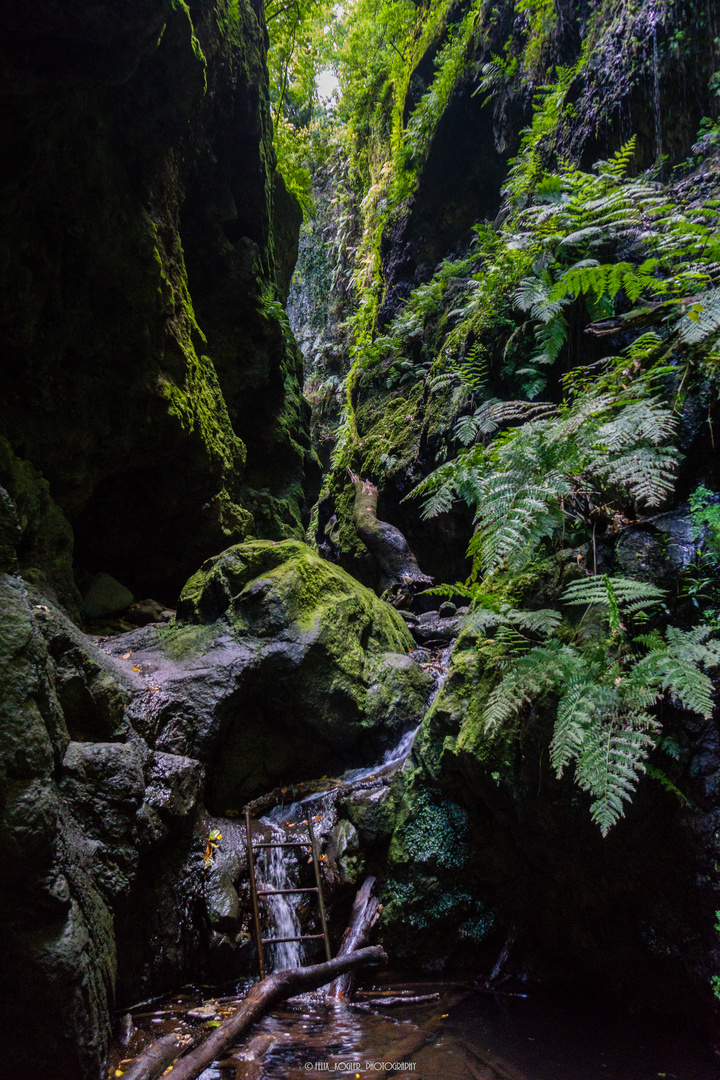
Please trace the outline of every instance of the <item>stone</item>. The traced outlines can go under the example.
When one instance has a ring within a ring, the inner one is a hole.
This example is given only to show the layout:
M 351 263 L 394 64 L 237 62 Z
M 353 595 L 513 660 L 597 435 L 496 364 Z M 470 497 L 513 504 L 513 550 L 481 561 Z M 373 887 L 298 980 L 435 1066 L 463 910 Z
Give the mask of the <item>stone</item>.
M 407 729 L 418 725 L 433 682 L 407 654 L 414 642 L 399 614 L 339 568 L 323 560 L 301 542 L 254 541 L 233 547 L 203 565 L 181 592 L 176 623 L 165 629 L 146 628 L 114 639 L 105 646 L 124 675 L 135 680 L 138 688 L 153 687 L 151 700 L 137 696 L 127 715 L 157 752 L 186 755 L 208 766 L 207 803 L 215 813 L 240 810 L 247 801 L 280 784 L 308 779 L 359 764 L 370 764 Z
M 108 573 L 100 572 L 92 577 L 83 595 L 82 605 L 84 614 L 91 619 L 98 619 L 111 617 L 124 613 L 133 602 L 133 594 Z
M 355 827 L 349 820 L 341 819 L 332 829 L 327 840 L 326 858 L 331 867 L 336 867 L 336 878 L 337 884 L 355 884 L 365 863 L 360 853 L 359 835 Z
M 147 599 L 131 604 L 125 615 L 125 619 L 132 624 L 139 626 L 144 626 L 154 622 L 168 622 L 174 613 L 166 608 L 161 604 L 151 599 Z
M 393 832 L 396 814 L 395 798 L 390 788 L 384 786 L 376 790 L 361 790 L 354 792 L 342 801 L 341 806 L 358 832 L 363 847 L 372 847 L 388 839 Z
M 687 508 L 681 506 L 678 510 L 658 516 L 644 526 L 627 528 L 619 537 L 616 545 L 615 556 L 619 572 L 625 576 L 639 579 L 666 588 L 674 588 L 678 576 L 688 569 L 694 561 L 700 543 L 694 534 L 693 524 Z
M 155 751 L 152 755 L 146 781 L 145 800 L 166 822 L 186 818 L 196 805 L 202 789 L 204 774 L 203 766 L 196 760 L 183 756 Z

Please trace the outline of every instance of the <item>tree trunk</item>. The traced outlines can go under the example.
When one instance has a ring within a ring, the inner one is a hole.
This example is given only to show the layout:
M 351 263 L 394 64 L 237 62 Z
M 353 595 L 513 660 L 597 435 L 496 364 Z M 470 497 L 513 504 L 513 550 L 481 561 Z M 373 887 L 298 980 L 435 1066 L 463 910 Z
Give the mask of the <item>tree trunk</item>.
M 377 519 L 378 488 L 350 471 L 349 475 L 355 490 L 355 499 L 353 511 L 353 522 L 358 535 L 375 559 L 382 572 L 384 586 L 398 584 L 407 586 L 432 584 L 432 579 L 422 572 L 403 534 L 395 526 Z
M 327 963 L 275 973 L 253 986 L 236 1012 L 199 1045 L 179 1060 L 167 1074 L 171 1080 L 195 1080 L 207 1067 L 240 1038 L 248 1029 L 277 1003 L 300 993 L 320 987 L 342 973 L 367 964 L 387 962 L 387 956 L 380 946 L 373 946 L 335 958 Z M 149 1080 L 151 1074 L 135 1074 L 134 1080 Z
M 371 895 L 376 879 L 372 876 L 368 876 L 357 893 L 350 916 L 350 920 L 337 955 L 338 957 L 350 954 L 361 947 L 366 941 L 370 930 L 375 924 L 379 916 L 380 906 L 377 900 Z M 327 995 L 330 999 L 337 1000 L 347 999 L 351 996 L 355 978 L 355 971 L 349 971 L 335 979 L 327 990 Z

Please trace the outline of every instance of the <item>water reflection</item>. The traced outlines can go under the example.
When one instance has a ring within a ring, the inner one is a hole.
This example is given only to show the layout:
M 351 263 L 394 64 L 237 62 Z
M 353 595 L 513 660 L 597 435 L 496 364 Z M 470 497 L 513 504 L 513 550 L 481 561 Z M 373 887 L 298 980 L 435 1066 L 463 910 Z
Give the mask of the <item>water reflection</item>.
M 246 1041 L 204 1072 L 200 1080 L 298 1080 L 302 1077 L 389 1076 L 428 1080 L 719 1080 L 718 1060 L 697 1032 L 684 1032 L 673 1024 L 653 1024 L 618 1015 L 597 1005 L 564 999 L 520 999 L 480 993 L 469 984 L 423 980 L 366 987 L 356 1005 L 329 1005 L 320 992 L 286 1002 L 256 1026 Z M 415 1006 L 384 1007 L 376 992 L 390 996 L 425 993 L 439 989 L 439 1001 Z M 164 1015 L 163 1030 L 188 1024 L 188 1013 L 198 1014 L 199 999 L 184 998 L 181 1011 L 168 1016 L 168 1006 L 157 1007 Z M 145 1014 L 144 1023 L 150 1028 L 151 1015 Z

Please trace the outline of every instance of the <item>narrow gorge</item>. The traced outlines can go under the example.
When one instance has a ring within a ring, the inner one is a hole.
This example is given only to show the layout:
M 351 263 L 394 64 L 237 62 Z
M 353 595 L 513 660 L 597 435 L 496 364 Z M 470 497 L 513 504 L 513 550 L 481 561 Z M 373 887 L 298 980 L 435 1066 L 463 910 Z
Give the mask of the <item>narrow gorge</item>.
M 218 1025 L 258 977 L 258 949 L 245 814 L 258 843 L 294 843 L 291 856 L 269 848 L 255 862 L 261 897 L 261 934 L 286 940 L 267 951 L 276 971 L 325 960 L 323 898 L 331 953 L 337 955 L 357 894 L 374 896 L 368 944 L 382 946 L 388 967 L 360 972 L 355 998 L 291 1000 L 202 1073 L 203 1080 L 290 1079 L 357 1061 L 434 1080 L 712 1079 L 720 1067 L 720 406 L 720 0 L 47 0 L 0 9 L 0 925 L 0 1078 L 94 1080 L 123 1076 L 156 1035 L 178 1032 L 183 1052 Z M 178 1074 L 183 1054 L 151 1075 Z

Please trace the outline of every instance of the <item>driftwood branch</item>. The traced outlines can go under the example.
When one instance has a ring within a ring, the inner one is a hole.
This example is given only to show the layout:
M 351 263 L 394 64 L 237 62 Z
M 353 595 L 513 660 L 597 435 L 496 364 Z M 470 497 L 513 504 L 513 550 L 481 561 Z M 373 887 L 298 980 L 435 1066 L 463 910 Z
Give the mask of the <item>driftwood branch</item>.
M 123 1073 L 123 1080 L 153 1080 L 161 1075 L 170 1064 L 179 1054 L 183 1044 L 177 1035 L 168 1035 L 159 1039 L 144 1050 L 127 1071 Z
M 422 1004 L 439 1000 L 440 996 L 439 992 L 412 996 L 379 996 L 369 995 L 364 999 L 364 1003 L 384 1008 L 387 1007 Z
M 491 989 L 494 983 L 500 976 L 507 963 L 517 938 L 519 929 L 518 924 L 513 924 L 510 928 L 506 940 L 493 969 L 484 984 L 484 989 Z
M 370 929 L 375 925 L 379 916 L 380 904 L 371 894 L 376 880 L 373 876 L 368 876 L 357 893 L 350 916 L 350 920 L 338 952 L 338 957 L 352 954 L 366 943 Z M 354 982 L 355 970 L 343 974 L 333 981 L 327 991 L 327 997 L 333 1000 L 342 1000 L 351 997 Z
M 431 584 L 433 580 L 422 572 L 402 532 L 394 526 L 377 518 L 378 488 L 369 481 L 361 479 L 356 473 L 348 472 L 355 491 L 355 498 L 353 512 L 353 522 L 358 535 L 378 563 L 386 585 L 401 584 L 408 586 L 415 584 Z
M 247 1031 L 250 1027 L 276 1004 L 296 995 L 322 986 L 341 974 L 367 964 L 387 962 L 387 956 L 380 946 L 373 946 L 340 956 L 321 964 L 275 973 L 253 986 L 236 1012 L 205 1039 L 202 1043 L 179 1060 L 167 1074 L 171 1080 L 195 1080 L 213 1061 L 217 1059 Z

